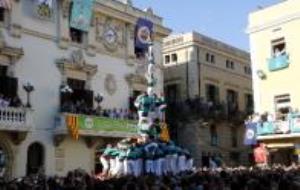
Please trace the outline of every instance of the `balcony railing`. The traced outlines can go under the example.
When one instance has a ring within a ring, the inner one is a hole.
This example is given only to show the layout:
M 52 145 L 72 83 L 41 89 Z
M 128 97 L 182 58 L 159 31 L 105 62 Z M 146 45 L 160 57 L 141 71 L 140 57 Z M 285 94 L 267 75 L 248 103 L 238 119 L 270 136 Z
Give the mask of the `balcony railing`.
M 9 107 L 5 108 L 0 108 L 0 130 L 15 131 L 28 131 L 32 126 L 32 117 L 31 110 L 26 108 L 14 108 Z
M 286 54 L 282 54 L 284 55 L 280 55 L 269 59 L 268 61 L 269 67 L 269 71 L 275 71 L 283 69 L 288 67 L 289 65 L 289 56 Z
M 230 104 L 222 103 L 224 104 L 218 103 L 214 103 L 202 102 L 195 99 L 195 100 L 188 101 L 182 102 L 170 102 L 168 103 L 167 114 L 167 119 L 174 120 L 186 120 L 194 118 L 196 119 L 213 120 L 218 121 L 216 120 L 224 121 L 222 120 L 227 120 L 234 123 L 243 123 L 243 122 L 247 115 L 251 114 L 251 109 L 243 111 L 239 111 L 237 107 L 235 107 Z
M 56 123 L 55 134 L 64 134 L 70 132 L 70 127 L 77 128 L 79 135 L 84 136 L 92 136 L 115 137 L 131 137 L 137 134 L 137 121 L 124 119 L 116 119 L 87 115 L 76 114 L 66 113 L 62 113 L 56 117 Z
M 289 135 L 292 137 L 297 134 L 299 134 L 300 136 L 300 114 L 296 113 L 298 114 L 291 114 L 289 117 L 289 119 L 280 121 L 274 121 L 258 122 L 257 125 L 257 136 L 261 138 L 264 138 L 264 136 L 274 136 L 275 139 L 277 135 L 281 137 L 282 136 L 284 135 L 284 137 L 289 137 Z

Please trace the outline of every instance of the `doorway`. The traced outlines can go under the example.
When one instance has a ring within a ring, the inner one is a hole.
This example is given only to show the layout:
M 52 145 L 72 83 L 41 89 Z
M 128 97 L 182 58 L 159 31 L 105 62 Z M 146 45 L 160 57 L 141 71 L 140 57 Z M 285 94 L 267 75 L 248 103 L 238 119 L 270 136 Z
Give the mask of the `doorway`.
M 36 174 L 42 171 L 44 164 L 44 147 L 39 143 L 35 142 L 30 145 L 27 152 L 27 175 L 34 174 Z

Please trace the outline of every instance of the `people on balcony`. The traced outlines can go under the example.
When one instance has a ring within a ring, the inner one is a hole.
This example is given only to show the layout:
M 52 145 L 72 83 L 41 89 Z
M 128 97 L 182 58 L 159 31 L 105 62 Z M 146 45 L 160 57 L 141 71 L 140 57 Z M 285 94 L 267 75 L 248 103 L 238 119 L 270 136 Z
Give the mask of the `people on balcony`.
M 0 94 L 0 108 L 14 107 L 15 108 L 22 107 L 23 105 L 19 97 L 17 96 L 11 98 L 3 95 L 4 94 Z
M 279 48 L 276 48 L 274 54 L 274 56 L 275 58 L 286 54 L 286 51 L 284 47 L 281 51 Z
M 185 117 L 196 116 L 200 118 L 207 119 L 211 118 L 218 119 L 226 119 L 230 120 L 235 119 L 239 119 L 243 122 L 243 112 L 239 111 L 239 108 L 237 103 L 233 104 L 226 104 L 226 102 L 214 101 L 206 101 L 202 98 L 197 96 L 194 99 L 190 98 L 184 101 L 170 102 L 168 102 L 168 114 L 172 114 L 174 118 L 174 114 L 175 115 L 181 118 Z

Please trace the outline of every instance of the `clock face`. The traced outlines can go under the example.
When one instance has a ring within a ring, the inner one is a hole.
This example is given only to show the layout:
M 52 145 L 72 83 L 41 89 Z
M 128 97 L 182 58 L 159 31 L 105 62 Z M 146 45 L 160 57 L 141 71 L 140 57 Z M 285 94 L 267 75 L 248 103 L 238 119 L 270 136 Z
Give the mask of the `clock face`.
M 109 44 L 115 44 L 117 41 L 117 36 L 116 31 L 111 28 L 108 28 L 104 33 L 104 37 L 105 41 Z

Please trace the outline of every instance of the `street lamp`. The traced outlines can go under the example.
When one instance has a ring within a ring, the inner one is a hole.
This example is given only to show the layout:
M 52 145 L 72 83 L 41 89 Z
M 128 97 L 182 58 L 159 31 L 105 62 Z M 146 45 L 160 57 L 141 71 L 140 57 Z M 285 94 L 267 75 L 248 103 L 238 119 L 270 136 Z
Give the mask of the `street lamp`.
M 258 77 L 262 80 L 266 79 L 266 74 L 261 70 L 257 70 L 256 74 L 257 74 Z
M 102 95 L 100 93 L 96 93 L 98 94 L 94 97 L 96 98 L 94 98 L 97 103 L 97 107 L 100 108 L 100 104 L 103 100 L 104 99 Z
M 31 108 L 30 99 L 30 94 L 33 90 L 34 92 L 34 86 L 29 82 L 28 82 L 23 85 L 23 89 L 26 91 L 27 95 L 27 102 L 26 107 Z

